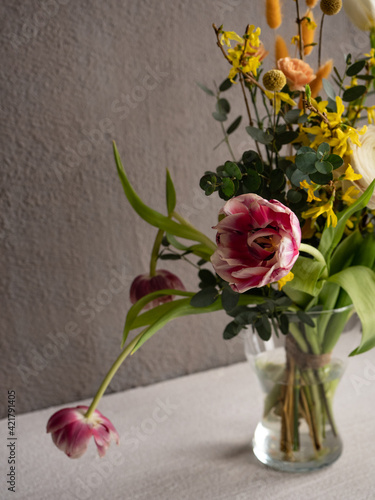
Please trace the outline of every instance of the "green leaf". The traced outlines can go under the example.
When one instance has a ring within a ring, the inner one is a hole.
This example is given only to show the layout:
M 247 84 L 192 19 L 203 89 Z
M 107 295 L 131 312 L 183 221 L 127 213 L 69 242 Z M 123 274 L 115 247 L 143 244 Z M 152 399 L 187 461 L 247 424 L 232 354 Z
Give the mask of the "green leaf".
M 229 177 L 235 177 L 235 178 L 240 180 L 242 178 L 242 174 L 241 171 L 236 163 L 229 161 L 227 161 L 224 166 L 224 168 L 223 170 L 227 173 Z
M 234 194 L 235 189 L 233 181 L 228 177 L 224 177 L 223 179 L 222 177 L 222 185 L 220 189 L 224 194 L 224 195 L 228 197 L 232 197 Z
M 222 92 L 227 90 L 232 87 L 232 83 L 229 78 L 227 78 L 220 84 L 219 88 L 220 92 Z
M 225 287 L 222 292 L 222 296 L 221 296 L 223 308 L 228 312 L 233 310 L 237 305 L 239 300 L 239 294 L 233 291 L 228 287 Z
M 238 324 L 243 326 L 251 324 L 253 321 L 258 315 L 257 311 L 252 311 L 247 308 L 246 310 L 242 311 L 235 315 L 235 322 Z M 233 315 L 233 313 L 231 310 L 230 314 Z
M 351 65 L 347 70 L 346 73 L 347 76 L 352 77 L 356 75 L 365 67 L 366 61 L 367 60 L 360 60 Z
M 275 138 L 278 144 L 281 145 L 289 144 L 299 136 L 299 133 L 296 131 L 288 131 L 284 132 L 275 136 Z
M 253 151 L 250 150 L 243 153 L 242 157 L 242 161 L 244 164 L 246 168 L 251 167 L 255 169 L 258 173 L 262 173 L 264 169 L 262 161 L 259 156 L 257 152 Z
M 321 143 L 317 149 L 317 156 L 318 160 L 320 160 L 322 159 L 330 153 L 330 145 L 327 143 Z
M 176 204 L 176 194 L 173 182 L 170 175 L 169 171 L 167 168 L 166 175 L 166 197 L 167 209 L 169 216 L 174 211 Z
M 270 339 L 272 333 L 271 326 L 267 317 L 267 316 L 262 315 L 254 324 L 255 329 L 256 329 L 258 334 L 262 340 L 267 341 Z
M 289 296 L 289 290 L 295 290 L 306 293 L 312 296 L 317 296 L 321 290 L 324 283 L 320 278 L 326 266 L 320 262 L 300 255 L 292 268 L 292 272 L 294 276 L 293 280 L 285 284 L 283 291 Z
M 285 176 L 283 171 L 277 168 L 277 169 L 271 171 L 270 174 L 270 182 L 269 187 L 271 192 L 274 192 L 280 190 L 284 187 L 285 183 Z
M 288 315 L 282 314 L 280 317 L 279 325 L 280 327 L 281 332 L 285 335 L 287 335 L 289 332 L 289 320 L 287 316 Z
M 287 124 L 293 124 L 297 123 L 300 116 L 301 110 L 299 109 L 291 109 L 285 114 L 284 118 Z
M 206 196 L 210 195 L 215 191 L 217 183 L 218 180 L 216 175 L 210 174 L 205 174 L 200 180 L 200 186 L 204 191 Z
M 358 99 L 359 98 L 365 94 L 367 90 L 366 86 L 360 85 L 358 85 L 345 90 L 342 97 L 343 101 L 347 102 L 351 102 Z
M 226 134 L 228 135 L 232 134 L 239 126 L 242 120 L 242 116 L 240 116 L 236 118 L 228 128 L 227 127 Z
M 314 322 L 309 315 L 304 312 L 299 310 L 298 312 L 297 310 L 297 315 L 300 321 L 312 327 L 316 326 Z
M 326 161 L 327 161 L 332 165 L 333 169 L 336 169 L 342 166 L 344 162 L 342 158 L 338 155 L 334 154 L 331 154 L 327 157 Z
M 123 347 L 126 341 L 128 334 L 131 329 L 135 328 L 133 325 L 140 311 L 150 302 L 160 297 L 167 295 L 175 295 L 187 297 L 193 297 L 195 293 L 178 290 L 167 289 L 151 293 L 143 297 L 139 300 L 129 309 L 126 319 L 124 327 L 123 336 L 121 347 Z M 158 308 L 157 307 L 148 312 L 155 313 Z M 191 299 L 186 299 L 189 301 Z M 163 304 L 164 306 L 168 304 Z
M 225 340 L 229 340 L 233 338 L 237 335 L 239 334 L 242 329 L 242 326 L 237 324 L 234 320 L 228 324 L 226 326 L 223 333 L 223 337 Z
M 338 222 L 336 227 L 326 227 L 323 232 L 319 246 L 319 250 L 323 255 L 328 265 L 329 264 L 332 253 L 342 238 L 346 225 L 347 220 L 356 212 L 366 207 L 371 198 L 375 184 L 375 179 L 362 195 L 350 206 L 338 214 Z
M 327 79 L 323 79 L 323 87 L 328 97 L 334 101 L 335 101 L 336 97 L 336 94 L 331 83 Z
M 298 203 L 302 200 L 302 196 L 301 192 L 297 191 L 293 189 L 289 189 L 287 193 L 287 198 L 290 202 L 294 204 Z
M 167 242 L 173 246 L 175 248 L 179 250 L 185 251 L 189 250 L 190 247 L 188 247 L 179 242 L 174 236 L 168 233 L 166 233 Z
M 124 169 L 115 143 L 113 143 L 114 153 L 117 170 L 126 196 L 131 206 L 140 217 L 151 225 L 177 236 L 195 241 L 201 242 L 203 235 L 196 229 L 185 224 L 180 224 L 173 221 L 168 217 L 165 216 L 145 205 L 134 190 L 127 177 Z M 215 247 L 212 243 L 212 254 L 214 251 Z
M 301 171 L 297 169 L 295 169 L 290 179 L 293 185 L 299 188 L 300 187 L 300 183 L 304 181 L 302 180 L 309 180 L 309 178 L 308 174 L 305 174 Z
M 359 230 L 354 231 L 341 242 L 336 248 L 333 253 L 330 266 L 330 273 L 335 274 L 349 266 L 352 262 L 354 256 L 358 249 L 363 243 L 363 238 Z
M 190 302 L 190 305 L 197 308 L 210 306 L 212 304 L 216 301 L 218 296 L 218 292 L 216 288 L 211 286 L 203 289 L 197 293 L 193 296 Z
M 211 96 L 215 96 L 214 92 L 205 86 L 205 85 L 198 82 L 195 83 L 207 94 Z
M 375 273 L 367 267 L 361 266 L 352 266 L 330 277 L 329 281 L 337 284 L 345 290 L 351 299 L 362 324 L 362 336 L 360 344 L 350 355 L 360 354 L 367 351 L 375 346 L 375 309 L 374 305 L 375 289 Z
M 190 305 L 190 298 L 177 300 L 164 304 L 142 314 L 133 320 L 130 329 L 138 328 L 149 325 L 144 331 L 142 337 L 134 348 L 132 354 L 157 331 L 170 321 L 176 318 L 184 316 L 208 313 L 214 312 L 222 309 L 221 298 L 219 297 L 212 305 L 198 308 Z M 263 297 L 257 296 L 241 295 L 239 303 L 242 305 L 260 303 L 264 301 Z M 130 309 L 127 317 L 128 318 L 130 311 Z M 137 305 L 136 303 L 133 307 Z
M 368 75 L 364 74 L 366 75 L 357 75 L 357 79 L 363 80 L 366 81 L 370 81 L 374 80 L 374 76 L 372 75 Z
M 250 126 L 246 126 L 246 130 L 248 133 L 255 141 L 265 145 L 271 144 L 273 140 L 273 135 L 272 135 L 257 128 Z
M 201 269 L 198 274 L 199 277 L 201 281 L 205 286 L 206 287 L 215 287 L 217 283 L 217 279 L 215 275 L 210 271 L 206 269 Z
M 219 114 L 228 114 L 230 111 L 230 105 L 227 99 L 221 98 L 220 100 L 219 98 L 216 104 L 216 109 Z
M 215 111 L 215 112 L 212 113 L 213 118 L 218 121 L 221 122 L 226 121 L 227 119 L 227 115 L 224 113 L 220 113 Z
M 169 253 L 170 254 L 164 253 L 158 257 L 161 260 L 180 260 L 181 258 L 181 256 L 177 254 Z
M 333 166 L 327 161 L 317 161 L 315 164 L 315 166 L 319 173 L 324 174 L 329 174 L 332 172 L 333 168 Z
M 306 153 L 314 153 L 316 156 L 316 154 L 315 150 L 307 146 L 303 146 L 298 149 L 296 154 L 298 155 Z
M 322 185 L 327 184 L 333 179 L 332 173 L 324 174 L 319 172 L 315 172 L 315 173 L 310 174 L 310 178 L 314 183 Z
M 248 190 L 250 192 L 254 192 L 258 190 L 261 184 L 261 178 L 257 172 L 251 169 L 247 169 L 246 177 L 245 175 L 243 178 L 243 183 Z
M 295 159 L 295 161 L 297 168 L 305 174 L 310 174 L 315 172 L 316 170 L 315 164 L 317 157 L 315 152 L 307 152 L 302 154 L 298 154 Z

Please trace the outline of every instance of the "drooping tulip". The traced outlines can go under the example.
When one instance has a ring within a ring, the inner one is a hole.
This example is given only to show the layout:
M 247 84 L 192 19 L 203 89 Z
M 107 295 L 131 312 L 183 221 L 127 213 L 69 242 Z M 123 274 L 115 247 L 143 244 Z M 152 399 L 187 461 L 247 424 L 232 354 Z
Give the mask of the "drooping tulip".
M 97 410 L 94 410 L 91 416 L 87 418 L 85 415 L 88 409 L 88 406 L 78 406 L 74 408 L 65 408 L 57 412 L 51 416 L 47 424 L 47 433 L 51 433 L 54 444 L 70 458 L 79 458 L 84 454 L 92 436 L 94 438 L 100 458 L 104 456 L 112 438 L 118 445 L 119 441 L 119 436 L 112 423 Z

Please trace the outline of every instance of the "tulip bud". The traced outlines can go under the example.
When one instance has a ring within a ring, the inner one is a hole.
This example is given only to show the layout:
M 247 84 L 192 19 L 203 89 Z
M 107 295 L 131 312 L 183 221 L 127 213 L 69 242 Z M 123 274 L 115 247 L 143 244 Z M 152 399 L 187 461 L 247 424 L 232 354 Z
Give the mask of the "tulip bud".
M 166 289 L 186 290 L 180 279 L 172 273 L 166 270 L 157 270 L 154 276 L 151 276 L 147 274 L 137 276 L 133 281 L 130 288 L 130 299 L 133 304 L 143 297 L 153 292 Z M 174 296 L 168 295 L 157 298 L 145 306 L 145 308 L 154 307 L 166 302 L 172 301 L 173 297 Z

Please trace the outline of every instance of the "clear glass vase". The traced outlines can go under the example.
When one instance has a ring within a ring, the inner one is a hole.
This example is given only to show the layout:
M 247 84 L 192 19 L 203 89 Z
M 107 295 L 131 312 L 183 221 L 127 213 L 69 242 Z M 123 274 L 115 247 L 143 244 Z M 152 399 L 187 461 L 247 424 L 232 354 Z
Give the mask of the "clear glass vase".
M 337 460 L 341 453 L 343 446 L 335 421 L 333 409 L 333 399 L 336 389 L 344 370 L 345 362 L 330 354 L 353 311 L 352 305 L 340 309 L 308 313 L 310 323 L 302 322 L 296 314 L 289 314 L 289 332 L 286 336 L 273 332 L 271 339 L 267 341 L 261 340 L 255 331 L 249 328 L 244 338 L 246 355 L 255 370 L 264 394 L 263 416 L 256 428 L 253 439 L 253 452 L 259 461 L 277 470 L 296 472 L 312 471 L 326 466 Z

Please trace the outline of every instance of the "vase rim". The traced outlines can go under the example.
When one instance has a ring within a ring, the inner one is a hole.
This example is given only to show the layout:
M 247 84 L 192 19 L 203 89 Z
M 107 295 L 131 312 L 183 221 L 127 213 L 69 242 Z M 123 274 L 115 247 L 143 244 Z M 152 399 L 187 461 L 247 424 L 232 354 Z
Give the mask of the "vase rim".
M 301 310 L 304 314 L 311 315 L 331 314 L 336 313 L 340 313 L 348 311 L 352 309 L 354 310 L 354 306 L 355 305 L 352 304 L 338 308 L 330 309 L 315 310 L 305 311 Z M 292 311 L 288 310 L 283 313 L 283 314 L 288 315 L 296 315 L 298 311 Z

